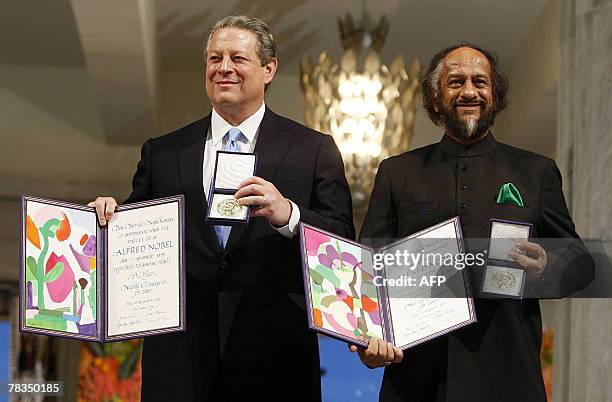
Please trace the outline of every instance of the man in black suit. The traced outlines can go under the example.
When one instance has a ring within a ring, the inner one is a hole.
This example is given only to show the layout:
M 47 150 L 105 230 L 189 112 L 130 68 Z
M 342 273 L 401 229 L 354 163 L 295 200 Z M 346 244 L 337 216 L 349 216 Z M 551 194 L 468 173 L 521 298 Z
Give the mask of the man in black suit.
M 264 105 L 264 93 L 277 69 L 276 44 L 268 26 L 262 20 L 241 16 L 231 16 L 218 21 L 211 31 L 206 50 L 206 91 L 213 107 L 211 114 L 174 132 L 145 142 L 133 183 L 133 191 L 126 203 L 157 198 L 181 193 L 185 195 L 187 282 L 187 332 L 146 338 L 144 343 L 142 397 L 144 401 L 320 401 L 320 373 L 316 335 L 308 330 L 297 236 L 297 221 L 303 221 L 347 237 L 354 237 L 351 201 L 341 156 L 332 138 L 277 115 Z M 234 196 L 241 205 L 249 205 L 252 211 L 249 226 L 220 227 L 205 222 L 208 191 L 214 166 L 215 151 L 228 148 L 257 154 L 257 176 L 244 181 Z M 112 216 L 116 203 L 112 197 L 101 197 L 89 205 L 95 206 L 102 224 Z
M 379 168 L 360 238 L 383 245 L 390 239 L 404 237 L 454 216 L 460 216 L 467 251 L 478 252 L 486 248 L 479 239 L 488 239 L 491 217 L 533 223 L 532 237 L 573 239 L 555 251 L 554 245 L 547 250 L 536 242 L 520 243 L 511 255 L 526 271 L 532 297 L 541 297 L 548 279 L 561 277 L 576 288 L 585 287 L 593 278 L 593 262 L 576 233 L 563 196 L 560 173 L 552 159 L 496 142 L 490 130 L 496 114 L 505 107 L 507 83 L 493 54 L 477 46 L 461 44 L 442 50 L 433 58 L 422 84 L 424 106 L 433 122 L 446 128 L 441 142 L 384 160 Z M 366 350 L 351 347 L 369 367 L 386 366 L 380 394 L 380 401 L 546 401 L 539 359 L 541 340 L 541 316 L 537 298 L 519 300 L 476 299 L 475 305 L 478 322 L 408 350 L 402 356 L 395 347 L 381 340 L 372 340 Z M 506 183 L 512 183 L 522 195 L 523 206 L 496 203 L 500 188 Z M 474 267 L 469 272 L 473 289 L 478 293 L 484 267 Z

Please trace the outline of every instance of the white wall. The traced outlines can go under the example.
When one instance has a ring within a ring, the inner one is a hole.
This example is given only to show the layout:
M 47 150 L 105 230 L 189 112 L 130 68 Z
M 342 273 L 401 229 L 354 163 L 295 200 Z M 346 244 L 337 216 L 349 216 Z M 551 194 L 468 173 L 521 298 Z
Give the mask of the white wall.
M 2 154 L 0 161 L 0 218 L 3 223 L 0 228 L 0 280 L 16 280 L 18 276 L 18 198 L 20 194 L 30 194 L 77 202 L 90 199 L 97 194 L 112 194 L 120 199 L 129 194 L 129 184 L 140 152 L 138 146 L 108 146 L 105 141 L 88 75 L 82 68 L 71 67 L 9 64 L 0 64 L 0 147 Z
M 560 74 L 560 0 L 549 0 L 533 28 L 525 38 L 515 58 L 508 75 L 510 84 L 509 99 L 509 107 L 500 113 L 495 124 L 494 132 L 498 140 L 548 156 L 554 157 L 556 148 L 556 132 L 557 90 Z

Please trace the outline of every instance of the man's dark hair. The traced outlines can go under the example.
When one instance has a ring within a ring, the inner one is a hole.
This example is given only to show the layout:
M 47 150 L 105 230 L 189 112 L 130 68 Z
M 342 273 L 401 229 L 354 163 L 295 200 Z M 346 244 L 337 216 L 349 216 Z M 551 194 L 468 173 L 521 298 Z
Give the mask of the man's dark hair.
M 493 91 L 493 108 L 492 112 L 494 117 L 500 111 L 504 109 L 507 105 L 508 80 L 505 74 L 500 68 L 498 64 L 498 59 L 495 53 L 479 46 L 464 42 L 446 48 L 440 51 L 433 57 L 423 78 L 421 86 L 423 97 L 423 105 L 432 121 L 438 126 L 442 121 L 442 117 L 443 109 L 440 103 L 440 81 L 442 73 L 443 63 L 443 59 L 451 52 L 459 48 L 466 47 L 473 49 L 485 55 L 490 65 Z M 436 105 L 438 106 L 438 111 L 434 110 Z

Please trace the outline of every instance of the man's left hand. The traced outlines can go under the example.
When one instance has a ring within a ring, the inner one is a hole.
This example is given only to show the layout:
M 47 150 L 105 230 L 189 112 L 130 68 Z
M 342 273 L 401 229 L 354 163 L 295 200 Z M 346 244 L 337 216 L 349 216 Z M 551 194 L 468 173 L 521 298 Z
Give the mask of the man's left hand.
M 539 244 L 525 241 L 519 241 L 514 249 L 508 254 L 527 271 L 527 275 L 532 279 L 536 279 L 541 277 L 546 267 L 547 261 L 547 255 L 544 249 Z
M 251 216 L 256 217 L 264 217 L 268 219 L 271 224 L 278 226 L 284 226 L 288 224 L 292 210 L 291 204 L 278 190 L 273 184 L 257 176 L 254 176 L 241 183 L 239 188 L 234 196 L 240 204 L 254 207 L 251 212 Z

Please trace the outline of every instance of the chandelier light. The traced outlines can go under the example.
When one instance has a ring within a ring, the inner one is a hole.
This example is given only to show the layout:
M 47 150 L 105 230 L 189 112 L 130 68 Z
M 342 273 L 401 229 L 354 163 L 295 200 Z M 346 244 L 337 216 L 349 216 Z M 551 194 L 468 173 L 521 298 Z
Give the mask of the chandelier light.
M 389 20 L 383 15 L 377 24 L 373 24 L 364 7 L 362 22 L 354 22 L 350 14 L 338 19 L 341 41 L 345 51 L 339 63 L 334 63 L 326 50 L 321 53 L 315 65 L 307 55 L 303 59 L 300 66 L 301 86 L 305 107 L 304 114 L 305 122 L 309 127 L 332 135 L 343 156 L 347 178 L 351 187 L 356 210 L 362 209 L 366 206 L 379 163 L 385 158 L 408 150 L 413 129 L 416 104 L 418 98 L 420 65 L 416 58 L 407 70 L 402 56 L 398 55 L 388 67 L 380 61 L 380 53 L 389 30 Z

